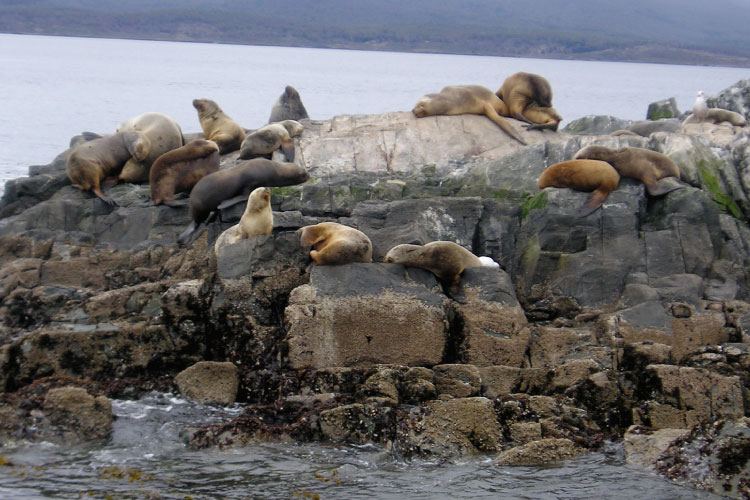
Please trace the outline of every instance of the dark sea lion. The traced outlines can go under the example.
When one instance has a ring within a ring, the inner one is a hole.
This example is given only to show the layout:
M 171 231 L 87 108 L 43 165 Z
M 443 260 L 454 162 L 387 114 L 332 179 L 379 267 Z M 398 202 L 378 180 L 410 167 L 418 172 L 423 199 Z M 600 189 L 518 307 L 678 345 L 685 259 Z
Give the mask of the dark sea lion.
M 154 112 L 148 112 L 129 119 L 121 123 L 117 128 L 117 132 L 134 131 L 139 131 L 148 137 L 151 145 L 147 157 L 142 160 L 130 159 L 120 173 L 119 180 L 123 182 L 141 183 L 149 181 L 149 173 L 152 165 L 158 157 L 167 152 L 180 147 L 184 144 L 182 132 L 177 122 L 165 114 Z
M 101 190 L 101 183 L 106 180 L 115 181 L 126 163 L 130 160 L 141 162 L 148 156 L 150 148 L 150 141 L 143 133 L 134 131 L 119 132 L 109 136 L 99 137 L 78 144 L 69 154 L 66 165 L 66 172 L 74 187 L 83 190 L 90 190 L 107 204 L 113 206 L 117 204 L 114 200 L 104 195 Z
M 280 122 L 267 125 L 247 135 L 241 146 L 239 158 L 244 159 L 249 159 L 260 156 L 269 155 L 280 148 L 289 162 L 293 162 L 295 157 L 295 150 L 293 138 L 301 134 L 305 127 L 300 123 L 294 120 L 285 120 Z
M 456 293 L 464 269 L 483 266 L 483 262 L 471 252 L 458 244 L 448 241 L 434 241 L 424 245 L 402 244 L 395 246 L 388 251 L 384 259 L 387 263 L 401 264 L 408 267 L 418 267 L 432 272 L 443 285 L 452 293 Z
M 197 111 L 200 124 L 206 139 L 216 142 L 220 149 L 220 154 L 225 154 L 239 149 L 241 144 L 245 137 L 245 130 L 237 123 L 224 113 L 217 103 L 209 99 L 194 99 L 192 103 Z
M 203 177 L 193 188 L 190 195 L 190 214 L 192 221 L 188 227 L 178 238 L 178 243 L 182 244 L 186 242 L 199 226 L 204 223 L 211 213 L 247 199 L 248 195 L 256 188 L 264 186 L 270 187 L 296 185 L 309 180 L 309 175 L 303 167 L 293 163 L 282 163 L 260 158 L 240 162 L 232 167 L 209 174 Z
M 642 180 L 650 196 L 662 195 L 682 187 L 678 185 L 666 187 L 661 187 L 657 181 L 666 177 L 671 177 L 683 178 L 680 170 L 676 163 L 667 156 L 657 152 L 641 148 L 629 147 L 614 149 L 596 145 L 590 145 L 576 152 L 575 159 L 585 159 L 600 160 L 608 163 L 615 168 L 621 177 L 628 177 Z
M 505 112 L 499 113 L 505 116 L 509 116 L 533 125 L 529 128 L 557 130 L 562 118 L 552 106 L 552 91 L 551 86 L 545 78 L 537 74 L 518 72 L 508 77 L 497 92 L 497 96 L 502 100 L 506 108 Z
M 293 120 L 298 121 L 304 119 L 310 119 L 297 90 L 291 86 L 286 86 L 285 90 L 272 106 L 272 110 L 268 121 L 269 123 L 278 122 L 285 120 Z
M 598 160 L 591 160 L 579 159 L 561 162 L 549 166 L 540 176 L 537 181 L 539 189 L 543 189 L 547 187 L 570 188 L 580 191 L 593 192 L 589 200 L 580 212 L 578 217 L 584 217 L 592 213 L 602 205 L 612 191 L 617 188 L 621 176 L 609 163 Z
M 471 114 L 485 115 L 513 138 L 522 144 L 527 144 L 513 128 L 501 115 L 507 111 L 503 101 L 489 89 L 478 85 L 456 85 L 444 87 L 439 93 L 427 94 L 418 101 L 412 111 L 417 118 L 438 115 L 448 115 Z
M 721 108 L 707 108 L 703 121 L 716 124 L 727 122 L 735 126 L 746 126 L 747 122 L 745 118 L 742 114 Z M 683 125 L 691 123 L 696 123 L 701 121 L 696 117 L 694 113 L 692 113 L 683 121 Z
M 314 248 L 309 253 L 316 265 L 337 265 L 358 262 L 368 263 L 372 261 L 372 243 L 366 235 L 357 229 L 334 222 L 325 222 L 314 225 L 299 228 L 301 246 L 311 246 Z
M 220 159 L 219 148 L 215 142 L 202 139 L 196 139 L 179 148 L 169 151 L 158 158 L 151 167 L 150 174 L 150 196 L 155 206 L 163 203 L 167 205 L 174 205 L 174 193 L 190 191 L 195 184 L 204 176 L 219 170 Z
M 265 235 L 271 234 L 273 229 L 273 213 L 271 207 L 271 191 L 266 187 L 259 187 L 252 191 L 248 198 L 245 210 L 238 224 L 232 226 L 223 232 L 217 239 L 214 246 L 214 252 L 218 256 L 220 248 L 254 236 Z

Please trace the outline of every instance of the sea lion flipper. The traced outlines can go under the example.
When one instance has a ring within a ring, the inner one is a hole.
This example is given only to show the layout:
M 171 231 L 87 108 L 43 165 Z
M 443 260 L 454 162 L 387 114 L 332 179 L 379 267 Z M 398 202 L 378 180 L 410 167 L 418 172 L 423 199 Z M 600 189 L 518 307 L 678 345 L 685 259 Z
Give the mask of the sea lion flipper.
M 602 192 L 596 189 L 592 194 L 589 200 L 579 212 L 578 215 L 579 218 L 585 217 L 589 215 L 594 212 L 601 207 L 606 200 L 610 192 Z
M 94 194 L 108 205 L 111 206 L 119 206 L 119 205 L 115 200 L 110 197 L 104 195 L 100 189 L 100 188 L 97 187 L 91 190 L 95 193 Z
M 503 129 L 506 133 L 519 142 L 524 145 L 528 145 L 520 136 L 512 127 L 512 126 L 499 115 L 489 103 L 484 106 L 485 115 Z
M 244 195 L 239 195 L 225 200 L 220 203 L 217 207 L 217 209 L 222 210 L 241 202 L 247 200 L 249 194 L 242 194 Z
M 651 196 L 661 196 L 673 191 L 683 188 L 685 186 L 679 185 L 662 185 L 658 183 L 654 183 L 652 184 L 646 184 L 647 193 Z
M 282 143 L 281 149 L 286 158 L 287 162 L 294 162 L 295 156 L 295 149 L 293 141 L 290 141 L 290 143 Z
M 164 200 L 163 199 L 162 204 L 175 208 L 187 205 L 188 203 L 188 199 L 183 199 L 181 200 Z

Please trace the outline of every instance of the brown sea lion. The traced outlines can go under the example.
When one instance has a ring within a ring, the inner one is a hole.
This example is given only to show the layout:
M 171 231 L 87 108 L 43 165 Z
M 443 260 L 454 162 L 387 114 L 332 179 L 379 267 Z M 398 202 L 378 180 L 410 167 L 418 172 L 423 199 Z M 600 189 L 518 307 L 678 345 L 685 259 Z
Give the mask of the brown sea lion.
M 368 263 L 372 261 L 372 244 L 369 238 L 359 230 L 340 224 L 332 222 L 325 222 L 314 225 L 302 227 L 298 230 L 301 234 L 299 243 L 303 246 L 312 245 L 313 249 L 309 253 L 316 265 L 337 265 L 358 262 Z
M 90 190 L 98 197 L 109 205 L 114 206 L 118 204 L 112 199 L 104 195 L 101 190 L 101 183 L 107 179 L 116 181 L 123 167 L 129 160 L 142 161 L 147 157 L 150 149 L 150 141 L 143 133 L 134 131 L 119 132 L 109 136 L 95 138 L 86 142 L 79 143 L 69 154 L 66 165 L 66 172 L 74 187 L 83 190 Z
M 163 154 L 174 149 L 181 147 L 184 143 L 182 132 L 177 122 L 165 114 L 154 112 L 148 112 L 129 119 L 121 123 L 117 128 L 117 132 L 134 131 L 139 131 L 148 137 L 151 145 L 147 157 L 142 160 L 131 159 L 124 166 L 119 176 L 119 180 L 123 182 L 141 183 L 149 181 L 149 174 L 152 164 Z
M 271 207 L 271 191 L 266 187 L 259 187 L 251 192 L 247 202 L 245 210 L 238 224 L 232 226 L 223 232 L 217 239 L 214 246 L 214 252 L 218 256 L 220 248 L 254 236 L 265 235 L 271 234 L 273 229 L 273 213 Z
M 220 149 L 222 155 L 239 149 L 246 134 L 244 129 L 221 110 L 217 103 L 209 99 L 201 98 L 203 99 L 194 99 L 192 103 L 197 111 L 200 124 L 206 139 L 216 142 Z
M 286 86 L 284 93 L 273 104 L 268 123 L 279 122 L 286 120 L 293 120 L 297 121 L 310 118 L 302 102 L 298 92 L 293 86 Z
M 448 115 L 471 114 L 485 115 L 513 138 L 522 144 L 527 144 L 506 120 L 501 117 L 502 113 L 507 115 L 507 108 L 500 98 L 489 89 L 478 85 L 456 85 L 444 87 L 439 93 L 427 94 L 418 101 L 412 111 L 417 118 L 438 115 Z
M 251 133 L 247 134 L 241 145 L 239 158 L 243 159 L 247 159 L 270 154 L 280 148 L 286 157 L 286 161 L 293 162 L 295 157 L 295 148 L 293 138 L 301 134 L 305 127 L 300 123 L 294 120 L 285 120 L 280 122 L 267 125 Z
M 219 149 L 215 142 L 201 139 L 196 139 L 181 147 L 168 152 L 159 157 L 152 166 L 150 172 L 150 196 L 154 204 L 179 205 L 183 204 L 174 202 L 174 193 L 189 191 L 205 175 L 218 171 L 220 162 Z
M 293 163 L 282 163 L 259 158 L 240 162 L 232 167 L 209 174 L 200 179 L 193 188 L 190 195 L 190 207 L 189 211 L 192 221 L 188 227 L 178 238 L 178 243 L 182 244 L 186 243 L 199 226 L 205 222 L 211 213 L 245 200 L 252 191 L 258 187 L 288 186 L 303 183 L 309 179 L 309 175 L 303 167 Z
M 428 270 L 434 274 L 441 283 L 453 293 L 457 292 L 462 273 L 464 269 L 483 266 L 482 261 L 470 251 L 451 241 L 434 241 L 424 245 L 402 244 L 395 246 L 388 251 L 384 259 L 387 263 L 401 264 L 408 267 L 416 267 Z
M 576 152 L 575 159 L 583 159 L 600 160 L 608 163 L 615 168 L 621 177 L 628 177 L 642 180 L 650 196 L 662 195 L 682 187 L 678 185 L 663 187 L 657 181 L 666 177 L 673 177 L 682 178 L 681 171 L 675 162 L 668 157 L 660 153 L 642 148 L 626 147 L 614 149 L 596 145 L 590 145 Z
M 506 108 L 505 112 L 499 113 L 505 116 L 511 117 L 531 124 L 531 129 L 550 129 L 556 131 L 562 118 L 552 106 L 552 90 L 548 81 L 540 75 L 522 72 L 518 72 L 508 77 L 497 92 L 497 96 L 502 100 Z
M 543 171 L 537 181 L 538 189 L 543 189 L 547 187 L 570 188 L 580 191 L 593 192 L 591 197 L 579 214 L 580 217 L 587 216 L 600 207 L 610 194 L 619 185 L 620 175 L 609 163 L 603 161 L 579 159 L 566 161 L 551 165 Z
M 703 120 L 699 119 L 693 112 L 683 121 L 683 125 L 691 123 L 697 123 L 703 121 L 718 124 L 723 122 L 727 122 L 735 126 L 746 126 L 747 122 L 745 118 L 742 114 L 721 108 L 707 108 Z

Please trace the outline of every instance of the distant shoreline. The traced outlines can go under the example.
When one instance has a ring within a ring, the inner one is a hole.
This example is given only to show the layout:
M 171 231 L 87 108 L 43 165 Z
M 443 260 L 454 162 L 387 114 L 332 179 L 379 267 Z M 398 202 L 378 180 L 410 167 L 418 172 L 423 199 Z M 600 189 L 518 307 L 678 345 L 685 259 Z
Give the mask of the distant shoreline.
M 648 44 L 639 45 L 628 49 L 608 49 L 591 53 L 571 54 L 555 54 L 521 53 L 507 54 L 471 51 L 428 49 L 416 47 L 409 48 L 388 45 L 376 46 L 367 43 L 353 44 L 298 44 L 292 43 L 284 44 L 260 41 L 252 43 L 240 41 L 190 39 L 177 39 L 169 37 L 138 36 L 134 35 L 122 36 L 114 36 L 95 34 L 51 33 L 6 31 L 0 30 L 0 34 L 35 36 L 151 41 L 185 43 L 200 43 L 222 45 L 236 45 L 301 48 L 403 53 L 518 58 L 544 59 L 548 60 L 614 62 L 629 63 L 716 67 L 750 68 L 750 57 L 744 58 L 711 53 L 705 51 L 664 47 L 661 51 L 678 51 L 680 59 L 676 59 L 658 55 L 656 47 Z

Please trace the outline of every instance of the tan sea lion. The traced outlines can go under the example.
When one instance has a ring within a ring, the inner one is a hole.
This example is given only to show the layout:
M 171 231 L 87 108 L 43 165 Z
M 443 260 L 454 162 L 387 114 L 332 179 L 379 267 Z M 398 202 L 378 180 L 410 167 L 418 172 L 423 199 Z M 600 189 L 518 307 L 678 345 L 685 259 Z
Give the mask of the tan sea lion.
M 548 81 L 542 76 L 530 73 L 518 72 L 508 77 L 497 92 L 497 96 L 502 100 L 506 108 L 505 113 L 499 113 L 531 124 L 533 129 L 542 129 L 547 128 L 556 131 L 562 118 L 552 106 L 552 90 Z
M 691 123 L 697 123 L 703 121 L 718 124 L 723 122 L 727 122 L 735 126 L 746 126 L 747 122 L 745 118 L 742 114 L 721 108 L 708 108 L 705 114 L 705 118 L 701 121 L 693 112 L 683 121 L 683 125 Z
M 151 167 L 150 174 L 150 196 L 155 205 L 164 204 L 173 206 L 182 204 L 174 201 L 174 193 L 189 191 L 204 176 L 219 170 L 220 158 L 219 149 L 215 142 L 201 139 L 196 139 L 179 148 L 169 151 L 158 158 Z
M 418 101 L 412 111 L 417 118 L 438 115 L 448 115 L 471 114 L 485 115 L 499 126 L 509 135 L 522 144 L 527 144 L 506 120 L 500 116 L 504 114 L 507 115 L 507 108 L 500 98 L 489 89 L 478 85 L 457 85 L 444 87 L 439 93 L 427 94 Z
M 254 189 L 263 186 L 287 186 L 303 183 L 309 179 L 309 175 L 303 167 L 293 163 L 282 163 L 259 158 L 240 162 L 232 167 L 209 174 L 200 179 L 193 188 L 190 195 L 190 207 L 189 212 L 192 220 L 189 226 L 178 238 L 178 243 L 183 244 L 189 241 L 192 234 L 206 221 L 210 214 L 218 209 L 222 209 L 245 200 Z
M 275 102 L 272 107 L 268 123 L 279 122 L 286 120 L 293 120 L 297 121 L 310 118 L 302 102 L 298 92 L 293 86 L 286 86 L 285 90 Z
M 246 138 L 242 141 L 239 158 L 243 159 L 247 159 L 270 154 L 280 148 L 286 157 L 287 161 L 293 162 L 295 157 L 295 150 L 293 138 L 301 134 L 305 127 L 300 123 L 294 120 L 284 120 L 284 121 L 267 125 L 251 133 L 247 134 Z
M 222 155 L 239 149 L 246 134 L 243 128 L 223 112 L 216 102 L 209 99 L 201 98 L 203 99 L 194 99 L 192 103 L 197 111 L 200 124 L 206 139 L 216 142 L 220 149 Z
M 336 265 L 357 262 L 372 263 L 372 244 L 369 238 L 359 230 L 340 224 L 332 222 L 324 222 L 314 225 L 302 227 L 297 231 L 301 233 L 300 240 L 300 245 L 305 246 L 313 245 L 313 249 L 309 253 L 316 265 Z
M 101 183 L 107 179 L 115 182 L 123 167 L 129 160 L 142 161 L 147 157 L 150 149 L 150 141 L 143 133 L 134 131 L 119 132 L 109 136 L 95 138 L 86 142 L 79 143 L 69 154 L 66 165 L 66 172 L 74 187 L 83 190 L 90 190 L 98 197 L 109 205 L 114 206 L 118 204 L 112 199 L 104 195 L 101 190 Z
M 416 267 L 428 270 L 434 274 L 441 283 L 453 293 L 457 292 L 462 273 L 464 269 L 483 266 L 482 261 L 470 251 L 451 241 L 434 241 L 424 245 L 402 244 L 395 246 L 388 251 L 384 259 L 387 263 L 401 264 L 408 267 Z
M 165 114 L 154 112 L 148 112 L 124 121 L 117 128 L 117 132 L 134 131 L 139 131 L 147 136 L 151 144 L 149 152 L 146 158 L 142 160 L 130 159 L 120 173 L 119 180 L 123 182 L 141 183 L 149 181 L 149 173 L 152 165 L 158 157 L 167 152 L 180 147 L 184 144 L 182 132 L 177 122 Z
M 218 256 L 220 248 L 254 236 L 271 234 L 273 229 L 273 214 L 270 203 L 271 197 L 270 189 L 266 187 L 259 187 L 252 191 L 248 199 L 245 210 L 238 224 L 232 226 L 223 232 L 217 239 L 214 246 L 214 252 Z
M 547 187 L 570 188 L 580 191 L 593 192 L 591 197 L 579 214 L 580 217 L 587 216 L 600 207 L 610 194 L 619 185 L 620 175 L 607 161 L 579 159 L 561 162 L 551 165 L 543 171 L 537 181 L 538 189 L 543 189 Z
M 682 178 L 681 172 L 677 164 L 667 156 L 657 152 L 641 148 L 629 147 L 614 149 L 596 145 L 590 145 L 576 152 L 575 159 L 588 159 L 605 161 L 615 168 L 621 177 L 628 177 L 641 180 L 645 185 L 649 195 L 654 196 L 662 195 L 682 187 L 678 185 L 666 187 L 661 187 L 657 181 L 666 177 L 673 177 Z

